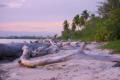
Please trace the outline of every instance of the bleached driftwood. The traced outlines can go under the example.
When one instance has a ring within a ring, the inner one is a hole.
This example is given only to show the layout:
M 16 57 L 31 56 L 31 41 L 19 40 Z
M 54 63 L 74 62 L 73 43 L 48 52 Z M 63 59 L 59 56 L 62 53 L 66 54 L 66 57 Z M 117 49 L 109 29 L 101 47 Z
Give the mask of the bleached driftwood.
M 22 48 L 25 44 L 26 45 L 32 50 L 34 54 L 30 56 L 32 57 L 37 56 L 41 56 L 52 53 L 56 51 L 57 52 L 62 49 L 65 50 L 66 50 L 66 47 L 62 45 L 63 43 L 59 41 L 60 42 L 55 43 L 53 40 L 49 39 L 48 40 L 44 40 L 40 42 L 37 41 L 37 44 L 36 42 L 24 43 L 25 42 L 21 43 L 12 43 L 2 44 L 1 42 L 0 47 L 0 60 L 3 59 L 12 59 L 13 60 L 20 57 L 22 54 Z M 68 48 L 68 50 L 72 48 L 69 48 L 69 44 L 67 50 Z M 49 53 L 47 53 L 48 50 Z
M 13 59 L 19 58 L 22 54 L 22 48 L 25 44 L 26 45 L 30 47 L 28 48 L 35 49 L 39 47 L 43 45 L 41 44 L 35 43 L 12 43 L 2 44 L 1 42 L 0 47 L 0 59 L 10 59 L 8 58 L 15 60 Z M 43 44 L 45 47 L 46 45 Z
M 41 59 L 37 59 L 36 61 L 36 58 L 30 59 L 29 60 L 29 55 L 30 51 L 28 47 L 26 46 L 23 47 L 23 53 L 21 57 L 20 58 L 19 64 L 27 67 L 33 67 L 40 66 L 52 63 L 54 63 L 62 61 L 67 58 L 77 53 L 78 53 L 82 52 L 85 47 L 85 45 L 87 44 L 83 43 L 80 48 L 80 49 L 74 52 L 66 53 L 64 55 L 52 57 Z
M 34 42 L 26 43 L 22 42 L 24 43 L 5 43 L 7 44 L 3 43 L 5 44 L 0 43 L 0 60 L 3 59 L 12 59 L 13 60 L 20 57 L 22 54 L 22 47 L 25 45 L 27 45 L 32 51 L 36 49 L 41 47 L 45 48 L 50 46 L 52 44 L 48 42 L 42 42 L 38 43 Z M 42 55 L 46 55 L 47 54 L 42 54 Z M 41 56 L 41 55 L 40 55 L 40 56 Z
M 30 52 L 32 52 L 31 56 L 34 57 L 36 57 L 49 54 L 56 53 L 59 51 L 60 51 L 59 45 L 58 47 L 54 42 L 51 41 L 53 40 L 48 39 L 50 40 L 47 40 L 47 44 L 51 44 L 48 46 L 43 46 L 39 47 L 36 49 L 32 51 Z M 46 41 L 44 41 L 45 42 L 46 44 Z

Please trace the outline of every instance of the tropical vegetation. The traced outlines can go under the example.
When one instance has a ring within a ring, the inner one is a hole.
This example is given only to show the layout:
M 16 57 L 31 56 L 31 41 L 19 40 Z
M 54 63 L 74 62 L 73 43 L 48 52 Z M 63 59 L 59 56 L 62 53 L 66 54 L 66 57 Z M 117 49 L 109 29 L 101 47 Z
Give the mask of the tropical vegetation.
M 98 8 L 98 12 L 99 16 L 94 15 L 96 14 L 91 13 L 90 14 L 88 10 L 85 10 L 81 13 L 83 14 L 78 14 L 74 16 L 71 24 L 66 20 L 64 20 L 68 22 L 66 24 L 65 21 L 63 27 L 67 26 L 67 28 L 64 28 L 63 32 L 62 30 L 62 38 L 65 39 L 70 39 L 68 38 L 77 40 L 81 39 L 79 40 L 95 41 L 108 41 L 109 43 L 113 41 L 113 44 L 117 39 L 117 42 L 120 42 L 119 39 L 120 41 L 120 0 L 107 0 L 103 2 L 100 2 Z M 120 45 L 120 43 L 118 44 L 117 45 L 117 46 Z M 120 51 L 119 49 L 118 51 Z M 115 46 L 114 47 L 115 49 Z

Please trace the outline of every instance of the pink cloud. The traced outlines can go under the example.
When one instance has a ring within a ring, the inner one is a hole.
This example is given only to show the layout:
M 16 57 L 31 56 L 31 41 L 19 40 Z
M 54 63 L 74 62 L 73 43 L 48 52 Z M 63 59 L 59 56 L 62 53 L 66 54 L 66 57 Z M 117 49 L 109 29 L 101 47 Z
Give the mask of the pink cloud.
M 19 8 L 23 6 L 23 4 L 27 1 L 25 0 L 2 0 L 2 3 L 0 5 L 3 5 L 1 7 L 16 8 Z
M 38 32 L 42 31 L 43 33 L 43 31 L 56 32 L 61 32 L 62 28 L 62 22 L 52 22 L 48 21 L 50 22 L 42 21 L 34 21 L 26 22 L 28 21 L 24 22 L 23 21 L 21 22 L 12 22 L 4 23 L 0 23 L 0 30 L 7 31 L 25 31 L 29 32 L 27 31 L 32 32 Z

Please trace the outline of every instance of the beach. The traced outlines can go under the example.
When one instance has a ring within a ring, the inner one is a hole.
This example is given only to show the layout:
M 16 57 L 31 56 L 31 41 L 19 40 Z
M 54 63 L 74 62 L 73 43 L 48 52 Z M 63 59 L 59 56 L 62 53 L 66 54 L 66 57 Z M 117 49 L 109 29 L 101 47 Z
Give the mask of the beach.
M 17 60 L 13 61 L 14 62 L 2 63 L 1 65 L 2 69 L 6 71 L 5 74 L 6 75 L 2 77 L 5 78 L 2 80 L 120 80 L 120 68 L 118 67 L 112 67 L 117 63 L 111 61 L 110 58 L 106 58 L 112 54 L 109 54 L 109 50 L 104 50 L 95 48 L 102 44 L 94 44 L 94 43 L 87 46 L 87 47 L 92 50 L 89 53 L 86 49 L 85 53 L 86 52 L 85 54 L 79 54 L 71 56 L 71 58 L 69 60 L 62 62 L 50 64 L 43 66 L 39 66 L 35 68 L 31 68 L 23 67 L 18 64 Z M 113 56 L 118 56 L 119 58 L 119 55 L 115 55 Z M 48 54 L 46 57 L 49 56 Z M 69 54 L 69 49 L 68 52 Z M 51 54 L 50 55 L 51 57 Z
M 120 0 L 94 0 L 90 1 L 86 0 L 0 0 L 0 80 L 120 80 Z

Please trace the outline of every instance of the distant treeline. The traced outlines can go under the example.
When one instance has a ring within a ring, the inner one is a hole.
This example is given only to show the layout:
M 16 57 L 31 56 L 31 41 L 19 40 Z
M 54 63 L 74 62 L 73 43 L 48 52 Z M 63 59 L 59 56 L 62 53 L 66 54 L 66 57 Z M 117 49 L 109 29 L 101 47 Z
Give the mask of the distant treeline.
M 8 36 L 6 37 L 0 37 L 0 39 L 45 39 L 49 37 L 49 38 L 53 38 L 48 36 L 47 37 L 39 36 Z

